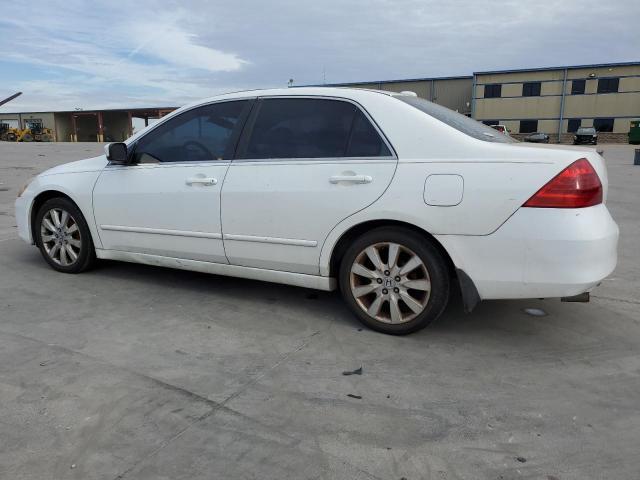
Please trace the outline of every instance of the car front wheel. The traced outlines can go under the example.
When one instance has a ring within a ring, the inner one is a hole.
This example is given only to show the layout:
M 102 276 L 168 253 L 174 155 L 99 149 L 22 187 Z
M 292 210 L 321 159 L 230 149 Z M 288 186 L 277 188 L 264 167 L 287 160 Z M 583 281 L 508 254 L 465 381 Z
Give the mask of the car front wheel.
M 424 237 L 410 230 L 390 227 L 383 227 L 371 231 L 358 238 L 346 252 L 341 262 L 339 282 L 342 294 L 346 302 L 362 323 L 373 329 L 384 333 L 400 335 L 414 332 L 423 328 L 440 316 L 448 303 L 450 283 L 447 265 L 437 248 Z
M 79 273 L 90 268 L 95 261 L 95 254 L 94 247 L 87 224 L 82 214 L 75 204 L 66 198 L 53 198 L 45 202 L 37 212 L 34 232 L 36 237 L 35 241 L 44 258 L 51 267 L 58 271 L 66 273 Z

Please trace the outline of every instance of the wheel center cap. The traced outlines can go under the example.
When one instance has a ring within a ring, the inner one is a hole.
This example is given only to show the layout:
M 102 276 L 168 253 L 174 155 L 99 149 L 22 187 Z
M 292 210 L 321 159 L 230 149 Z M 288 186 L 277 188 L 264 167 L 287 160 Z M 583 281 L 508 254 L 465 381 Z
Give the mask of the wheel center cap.
M 388 288 L 392 288 L 395 286 L 395 282 L 390 278 L 385 278 L 383 281 L 383 283 L 384 287 Z

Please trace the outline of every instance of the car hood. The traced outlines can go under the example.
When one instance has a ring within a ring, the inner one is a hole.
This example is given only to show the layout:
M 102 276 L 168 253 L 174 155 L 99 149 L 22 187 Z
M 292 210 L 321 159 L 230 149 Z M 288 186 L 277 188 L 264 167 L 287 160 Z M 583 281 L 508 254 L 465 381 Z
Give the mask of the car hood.
M 72 162 L 56 166 L 41 173 L 40 175 L 43 176 L 71 173 L 76 173 L 96 171 L 102 170 L 108 163 L 105 155 L 86 159 Z

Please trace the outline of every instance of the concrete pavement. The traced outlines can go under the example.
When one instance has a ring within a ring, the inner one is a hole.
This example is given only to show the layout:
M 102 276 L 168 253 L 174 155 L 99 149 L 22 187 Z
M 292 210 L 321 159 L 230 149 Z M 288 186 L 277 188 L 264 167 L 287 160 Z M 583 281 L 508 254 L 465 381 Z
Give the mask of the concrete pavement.
M 230 278 L 108 261 L 83 275 L 62 275 L 48 268 L 37 250 L 17 239 L 12 205 L 19 185 L 48 166 L 101 153 L 101 144 L 0 144 L 0 478 L 145 479 L 280 479 L 284 478 L 369 479 L 632 479 L 640 473 L 640 295 L 640 167 L 633 167 L 630 146 L 604 146 L 610 176 L 609 207 L 621 228 L 620 261 L 616 272 L 595 291 L 590 304 L 568 304 L 553 300 L 483 302 L 473 314 L 465 315 L 456 297 L 439 322 L 407 338 L 385 336 L 362 328 L 336 294 Z M 533 318 L 522 311 L 530 307 L 543 309 L 548 315 Z M 361 366 L 363 375 L 342 375 Z

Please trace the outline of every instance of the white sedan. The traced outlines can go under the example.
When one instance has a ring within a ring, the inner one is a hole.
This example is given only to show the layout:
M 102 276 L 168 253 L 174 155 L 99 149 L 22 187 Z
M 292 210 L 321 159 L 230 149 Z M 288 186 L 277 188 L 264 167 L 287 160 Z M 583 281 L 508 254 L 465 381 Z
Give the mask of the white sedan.
M 36 176 L 16 200 L 16 215 L 20 237 L 39 248 L 48 265 L 63 273 L 79 273 L 91 267 L 97 259 L 111 259 L 262 280 L 325 290 L 339 288 L 347 304 L 363 323 L 384 333 L 403 334 L 418 330 L 437 318 L 445 309 L 454 285 L 459 284 L 466 310 L 471 311 L 480 300 L 553 297 L 586 299 L 589 291 L 613 271 L 617 260 L 618 228 L 606 208 L 607 174 L 603 158 L 592 149 L 517 143 L 489 127 L 411 94 L 336 88 L 298 88 L 232 93 L 185 106 L 125 141 L 105 146 L 106 155 L 58 166 Z

